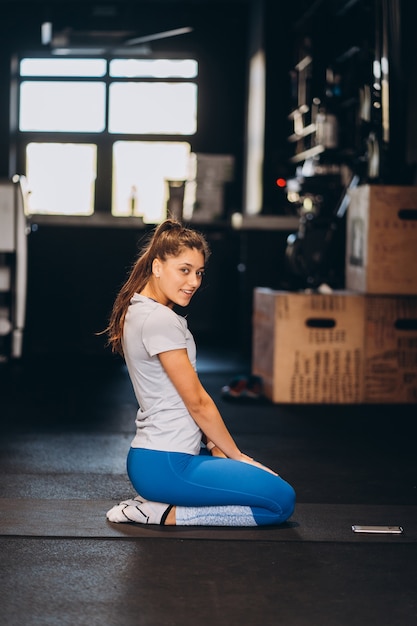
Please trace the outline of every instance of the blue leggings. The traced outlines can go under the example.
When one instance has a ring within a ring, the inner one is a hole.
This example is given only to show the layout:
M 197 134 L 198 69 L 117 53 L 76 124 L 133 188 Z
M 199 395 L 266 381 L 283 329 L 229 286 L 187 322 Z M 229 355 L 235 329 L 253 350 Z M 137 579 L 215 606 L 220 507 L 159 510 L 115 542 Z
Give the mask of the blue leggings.
M 127 472 L 134 488 L 142 497 L 155 502 L 163 502 L 181 507 L 205 507 L 237 505 L 250 507 L 256 525 L 277 524 L 283 523 L 292 515 L 295 504 L 295 493 L 292 487 L 280 477 L 259 468 L 243 462 L 215 457 L 205 454 L 195 455 L 183 453 L 158 451 L 139 448 L 130 448 L 127 460 Z

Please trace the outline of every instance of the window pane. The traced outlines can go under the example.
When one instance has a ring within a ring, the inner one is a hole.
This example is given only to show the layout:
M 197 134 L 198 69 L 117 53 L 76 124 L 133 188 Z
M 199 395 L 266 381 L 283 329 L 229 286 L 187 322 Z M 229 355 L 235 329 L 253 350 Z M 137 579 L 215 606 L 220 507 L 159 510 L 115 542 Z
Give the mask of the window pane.
M 119 83 L 115 82 L 110 87 L 110 97 L 109 132 L 114 133 L 171 134 L 192 134 L 196 132 L 197 91 L 197 86 L 192 83 Z
M 95 145 L 90 144 L 29 143 L 26 150 L 27 164 L 26 174 L 30 191 L 29 198 L 29 213 L 75 215 L 91 215 L 94 210 L 94 200 L 96 171 L 97 149 Z
M 158 223 L 166 217 L 166 206 L 168 195 L 166 180 L 187 180 L 190 156 L 190 144 L 183 142 L 126 142 L 120 141 L 114 143 L 113 152 L 113 187 L 112 212 L 114 216 L 142 215 L 146 223 Z
M 126 77 L 130 78 L 135 77 L 172 78 L 194 78 L 197 76 L 198 66 L 197 61 L 190 59 L 180 60 L 158 59 L 153 60 L 147 59 L 115 59 L 110 62 L 110 76 L 117 77 Z
M 103 59 L 74 59 L 29 58 L 21 60 L 20 67 L 20 76 L 80 76 L 101 77 L 105 75 L 106 71 L 106 61 Z
M 21 84 L 20 93 L 20 107 L 19 126 L 21 131 L 92 132 L 100 132 L 104 130 L 105 124 L 105 84 L 101 82 L 48 82 L 41 81 L 31 82 L 26 81 Z

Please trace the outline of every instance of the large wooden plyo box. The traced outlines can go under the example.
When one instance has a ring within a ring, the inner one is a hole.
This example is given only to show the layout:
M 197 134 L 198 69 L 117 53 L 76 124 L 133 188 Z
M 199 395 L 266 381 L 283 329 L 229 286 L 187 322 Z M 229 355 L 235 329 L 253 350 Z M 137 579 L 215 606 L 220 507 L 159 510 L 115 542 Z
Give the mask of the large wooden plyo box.
M 265 395 L 272 401 L 278 403 L 397 403 L 417 403 L 417 296 L 377 296 L 344 291 L 326 295 L 295 293 L 258 288 L 254 292 L 252 372 L 263 378 Z
M 364 396 L 364 297 L 360 294 L 353 294 L 345 292 L 335 292 L 329 295 L 297 293 L 260 288 L 255 288 L 254 294 L 252 372 L 263 378 L 265 396 L 275 403 L 362 403 Z
M 350 191 L 350 202 L 347 213 L 346 256 L 345 268 L 346 272 L 345 289 L 371 294 L 416 295 L 417 289 L 417 186 L 362 185 Z
M 417 403 L 417 296 L 365 296 L 365 381 L 364 400 L 368 403 Z

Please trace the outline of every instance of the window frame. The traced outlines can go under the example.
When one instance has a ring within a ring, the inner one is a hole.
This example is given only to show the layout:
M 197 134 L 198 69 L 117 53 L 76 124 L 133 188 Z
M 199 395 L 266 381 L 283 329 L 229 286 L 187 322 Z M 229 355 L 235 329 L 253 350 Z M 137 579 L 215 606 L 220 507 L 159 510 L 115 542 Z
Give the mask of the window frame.
M 131 142 L 172 142 L 185 141 L 189 143 L 193 153 L 195 144 L 198 143 L 200 99 L 200 61 L 195 54 L 169 53 L 146 55 L 145 60 L 158 60 L 162 59 L 177 60 L 194 59 L 197 63 L 197 74 L 193 77 L 117 76 L 110 75 L 110 64 L 113 59 L 134 59 L 139 58 L 129 55 L 94 55 L 94 58 L 106 60 L 106 73 L 102 76 L 20 75 L 20 64 L 23 59 L 38 58 L 57 58 L 49 53 L 33 51 L 16 54 L 12 61 L 10 120 L 11 151 L 10 156 L 10 168 L 13 173 L 23 174 L 27 171 L 26 155 L 27 145 L 33 142 L 44 143 L 91 143 L 97 145 L 97 172 L 95 188 L 94 209 L 92 215 L 76 216 L 83 220 L 90 220 L 96 216 L 107 216 L 115 220 L 128 219 L 128 216 L 112 216 L 112 186 L 113 146 L 117 141 Z M 191 134 L 123 133 L 109 132 L 109 102 L 110 84 L 115 83 L 133 83 L 192 83 L 196 85 L 197 94 L 196 111 L 196 132 Z M 19 126 L 20 96 L 20 83 L 29 81 L 38 82 L 98 82 L 105 83 L 105 127 L 103 131 L 93 132 L 49 131 L 20 131 Z M 54 215 L 42 214 L 42 219 L 55 218 L 72 219 L 72 215 Z M 67 54 L 65 59 L 89 59 L 87 54 Z

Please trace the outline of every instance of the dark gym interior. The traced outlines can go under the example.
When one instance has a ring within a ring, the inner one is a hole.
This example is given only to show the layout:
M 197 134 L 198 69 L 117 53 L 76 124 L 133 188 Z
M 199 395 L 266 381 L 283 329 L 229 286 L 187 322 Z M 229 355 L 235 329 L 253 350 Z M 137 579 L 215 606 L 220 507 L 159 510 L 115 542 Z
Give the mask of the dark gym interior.
M 40 136 L 18 130 L 16 92 L 18 59 L 54 55 L 51 45 L 41 43 L 41 24 L 50 23 L 55 32 L 83 33 L 83 47 L 94 46 L 99 38 L 114 42 L 117 32 L 140 37 L 190 26 L 188 33 L 151 40 L 151 57 L 197 58 L 199 66 L 198 128 L 190 142 L 194 153 L 234 156 L 234 176 L 225 186 L 223 209 L 210 220 L 187 220 L 207 237 L 212 252 L 203 285 L 187 310 L 187 322 L 197 342 L 199 375 L 241 449 L 277 471 L 293 485 L 298 496 L 295 513 L 283 526 L 258 528 L 159 527 L 109 524 L 104 514 L 114 503 L 134 495 L 125 470 L 126 454 L 133 436 L 137 406 L 123 360 L 110 354 L 103 335 L 113 300 L 153 223 L 111 215 L 111 164 L 99 155 L 94 214 L 88 217 L 31 213 L 24 217 L 27 271 L 22 349 L 15 355 L 5 318 L 14 295 L 2 287 L 2 266 L 16 267 L 15 252 L 0 250 L 0 470 L 1 616 L 6 626 L 91 625 L 190 626 L 194 624 L 316 626 L 411 626 L 417 622 L 417 458 L 415 453 L 417 384 L 417 319 L 407 320 L 407 350 L 392 376 L 404 368 L 408 395 L 396 396 L 387 387 L 376 397 L 350 402 L 338 397 L 317 402 L 259 397 L 227 397 L 221 390 L 237 377 L 249 377 L 257 360 L 254 291 L 265 287 L 278 293 L 322 295 L 324 299 L 348 289 L 346 271 L 347 197 L 352 186 L 401 190 L 417 190 L 416 59 L 413 4 L 402 0 L 86 0 L 0 0 L 0 182 L 19 187 L 11 178 L 26 176 L 26 145 Z M 411 311 L 417 312 L 417 199 L 407 226 L 416 243 L 397 269 L 412 287 L 362 297 L 402 298 Z M 354 524 L 403 527 L 402 534 L 361 534 L 351 531 Z M 261 130 L 253 120 L 250 108 L 259 95 L 263 105 Z M 256 81 L 252 60 L 263 58 L 261 86 Z M 258 204 L 253 206 L 247 180 L 256 180 Z M 262 155 L 258 178 L 252 178 L 260 146 Z M 96 141 L 105 156 L 110 134 Z M 274 343 L 274 328 L 267 330 L 266 343 Z M 273 371 L 272 387 L 282 374 Z M 402 252 L 394 239 L 395 255 Z

